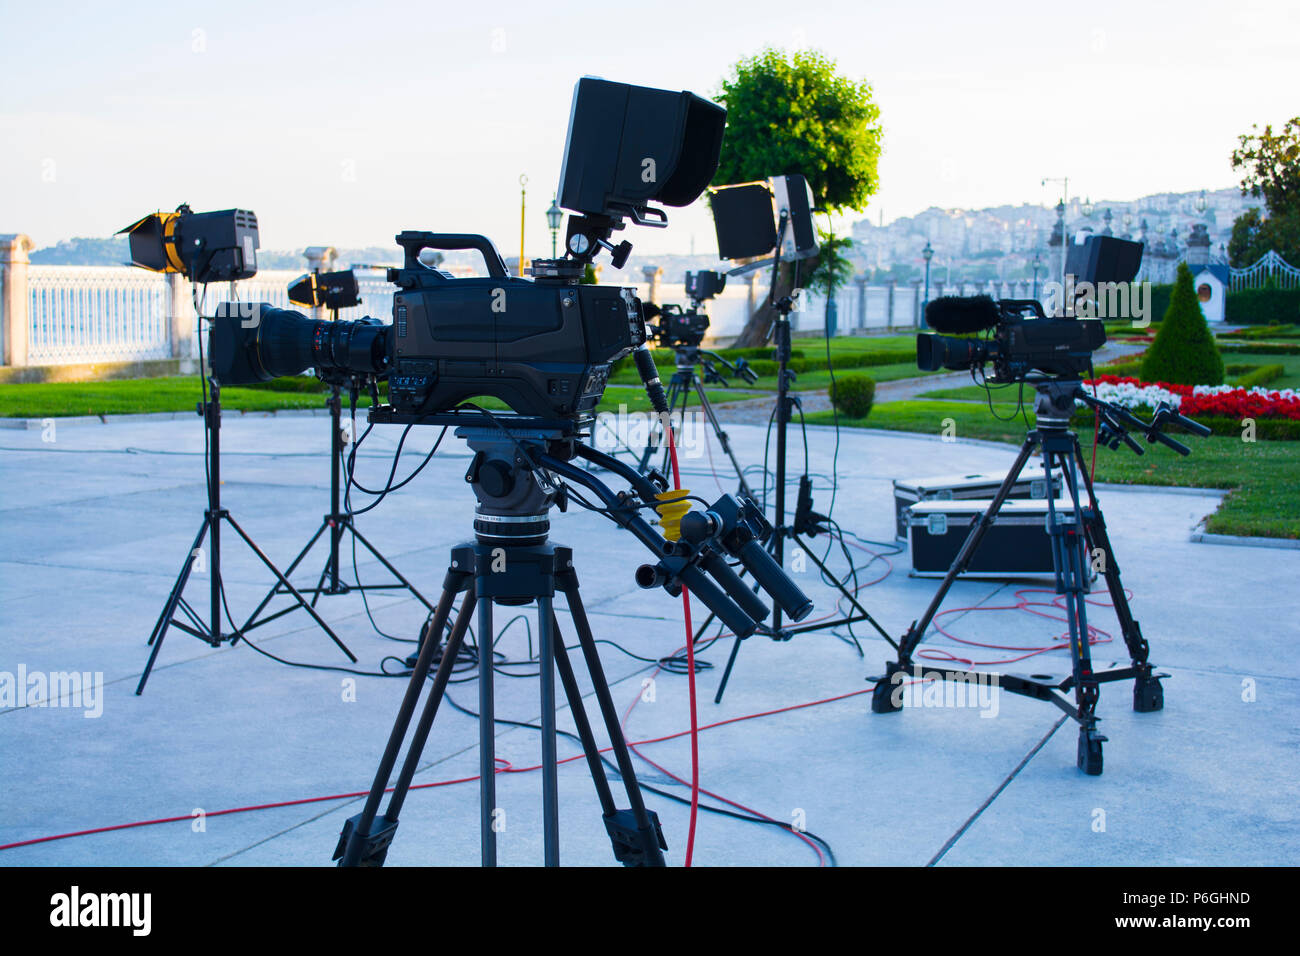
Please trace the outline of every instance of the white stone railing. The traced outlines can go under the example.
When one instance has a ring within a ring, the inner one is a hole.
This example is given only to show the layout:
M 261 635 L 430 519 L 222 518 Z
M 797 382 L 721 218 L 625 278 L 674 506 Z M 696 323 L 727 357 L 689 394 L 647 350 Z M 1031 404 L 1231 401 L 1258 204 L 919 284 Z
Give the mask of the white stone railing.
M 103 267 L 31 265 L 27 256 L 33 246 L 28 236 L 0 234 L 0 364 L 11 366 L 48 366 L 167 359 L 191 360 L 198 356 L 196 306 L 210 316 L 220 302 L 233 298 L 247 302 L 266 302 L 279 307 L 306 310 L 289 302 L 287 284 L 308 270 L 265 270 L 236 284 L 214 283 L 191 292 L 190 284 L 179 275 L 162 275 L 127 266 Z M 366 315 L 381 318 L 391 317 L 393 290 L 382 270 L 359 270 L 358 277 L 361 305 L 340 311 L 340 318 L 351 319 Z
M 5 365 L 56 365 L 169 358 L 196 359 L 197 313 L 212 315 L 218 303 L 233 297 L 228 283 L 210 283 L 193 303 L 189 283 L 178 275 L 161 275 L 130 267 L 30 266 L 30 239 L 0 235 L 0 347 Z M 926 293 L 922 280 L 874 285 L 856 278 L 836 293 L 838 334 L 917 329 Z M 709 303 L 711 342 L 727 343 L 736 336 L 767 293 L 767 272 L 731 279 L 722 293 Z M 233 296 L 240 301 L 303 309 L 288 302 L 287 285 L 306 270 L 266 270 L 234 285 Z M 382 269 L 357 271 L 361 305 L 340 311 L 340 318 L 391 318 L 394 289 Z M 987 293 L 996 297 L 1030 297 L 1030 283 L 947 284 L 932 277 L 928 296 Z M 661 282 L 650 266 L 637 292 L 648 301 L 689 304 L 683 284 Z M 826 302 L 818 293 L 804 292 L 792 320 L 795 330 L 818 331 L 824 327 Z M 331 269 L 332 259 L 311 259 L 312 251 L 329 247 L 312 247 L 306 265 Z
M 28 267 L 28 318 L 27 361 L 28 365 L 59 365 L 91 362 L 172 358 L 168 284 L 164 276 L 122 267 L 33 266 Z

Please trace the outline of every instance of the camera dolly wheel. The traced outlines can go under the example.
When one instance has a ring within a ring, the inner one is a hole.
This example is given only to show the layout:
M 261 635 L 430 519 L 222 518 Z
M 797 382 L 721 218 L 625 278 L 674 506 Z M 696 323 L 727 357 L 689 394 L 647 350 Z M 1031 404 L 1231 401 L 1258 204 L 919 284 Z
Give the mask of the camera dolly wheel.
M 1077 766 L 1088 775 L 1095 776 L 1101 775 L 1103 771 L 1103 743 L 1108 739 L 1093 729 L 1081 729 L 1079 734 L 1078 743 Z

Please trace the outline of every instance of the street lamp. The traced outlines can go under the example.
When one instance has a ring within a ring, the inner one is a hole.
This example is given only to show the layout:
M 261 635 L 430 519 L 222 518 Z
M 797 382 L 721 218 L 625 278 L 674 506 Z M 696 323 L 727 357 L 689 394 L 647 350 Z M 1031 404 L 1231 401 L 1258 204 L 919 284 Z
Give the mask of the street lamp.
M 928 305 L 929 297 L 930 275 L 930 266 L 934 251 L 928 239 L 927 243 L 922 251 L 922 255 L 925 262 L 925 287 L 924 300 L 919 323 L 921 328 L 927 328 L 925 317 L 925 309 Z
M 1036 254 L 1032 262 L 1033 278 L 1033 289 L 1032 298 L 1038 300 L 1038 273 L 1042 265 L 1040 256 Z
M 1201 190 L 1194 204 L 1196 211 L 1199 215 L 1204 215 L 1208 207 L 1208 201 L 1205 190 Z
M 524 174 L 519 175 L 519 183 L 521 187 L 521 224 L 520 253 L 518 269 L 518 273 L 520 277 L 524 277 L 525 261 L 524 251 L 525 245 L 526 200 L 526 185 L 529 178 Z
M 556 197 L 553 197 L 553 202 L 545 213 L 552 240 L 552 259 L 557 258 L 557 234 L 562 220 L 563 214 L 556 201 Z
M 1085 200 L 1081 207 L 1081 211 L 1084 217 L 1090 219 L 1095 209 L 1094 205 L 1091 202 L 1090 198 L 1085 198 Z

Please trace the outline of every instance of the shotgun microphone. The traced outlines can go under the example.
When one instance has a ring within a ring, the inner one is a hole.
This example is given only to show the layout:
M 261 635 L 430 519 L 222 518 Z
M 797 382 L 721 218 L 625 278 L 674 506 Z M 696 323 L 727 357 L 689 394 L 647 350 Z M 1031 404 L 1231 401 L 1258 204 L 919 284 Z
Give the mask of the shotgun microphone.
M 940 334 L 955 335 L 967 334 L 994 328 L 1001 320 L 1001 311 L 992 298 L 986 295 L 970 297 L 944 296 L 928 302 L 925 311 L 925 319 L 928 326 Z

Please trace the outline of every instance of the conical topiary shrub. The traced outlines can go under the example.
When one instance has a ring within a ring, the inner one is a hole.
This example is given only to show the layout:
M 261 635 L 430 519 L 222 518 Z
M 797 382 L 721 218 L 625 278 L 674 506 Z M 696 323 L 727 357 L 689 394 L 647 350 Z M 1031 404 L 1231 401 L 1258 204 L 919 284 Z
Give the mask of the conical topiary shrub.
M 1197 298 L 1190 270 L 1185 263 L 1180 263 L 1168 306 L 1154 341 L 1147 351 L 1141 365 L 1142 381 L 1192 385 L 1217 385 L 1223 383 L 1224 365 Z

